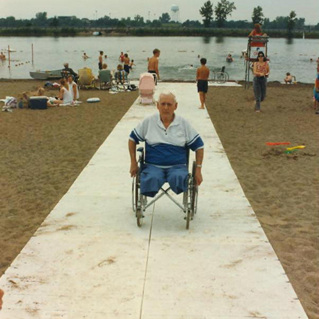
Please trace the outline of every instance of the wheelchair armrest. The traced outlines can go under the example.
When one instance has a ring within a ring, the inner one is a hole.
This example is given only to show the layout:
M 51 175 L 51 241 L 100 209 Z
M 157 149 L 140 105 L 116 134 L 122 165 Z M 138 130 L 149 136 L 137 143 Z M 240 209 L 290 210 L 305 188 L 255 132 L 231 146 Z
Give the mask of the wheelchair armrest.
M 141 153 L 140 154 L 138 160 L 138 162 L 143 163 L 144 163 L 144 147 L 139 147 L 138 149 L 137 147 L 137 152 Z

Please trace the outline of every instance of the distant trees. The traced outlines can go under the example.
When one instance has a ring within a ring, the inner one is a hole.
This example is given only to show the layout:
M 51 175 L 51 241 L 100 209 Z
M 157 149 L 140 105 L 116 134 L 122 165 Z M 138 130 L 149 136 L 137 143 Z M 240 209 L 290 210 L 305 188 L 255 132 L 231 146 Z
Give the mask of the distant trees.
M 47 26 L 47 12 L 39 12 L 35 14 L 34 24 L 37 26 L 43 27 Z
M 216 21 L 218 28 L 223 27 L 228 15 L 231 15 L 232 11 L 236 9 L 234 2 L 231 2 L 227 0 L 220 0 L 222 1 L 218 2 L 214 9 L 215 9 L 215 13 Z
M 199 11 L 203 18 L 204 27 L 210 27 L 211 23 L 213 19 L 213 4 L 210 2 L 212 1 L 206 1 L 202 7 L 201 7 Z
M 253 9 L 252 18 L 253 25 L 254 24 L 258 24 L 256 23 L 262 24 L 262 23 L 264 19 L 264 15 L 262 11 L 263 10 L 262 7 L 258 6 Z
M 296 20 L 297 20 L 295 11 L 291 11 L 287 19 L 287 27 L 288 35 L 291 36 L 296 24 Z
M 35 17 L 30 19 L 17 19 L 12 16 L 4 18 L 0 18 L 0 30 L 4 29 L 1 34 L 6 34 L 6 28 L 37 29 L 36 32 L 45 33 L 43 30 L 37 30 L 46 28 L 53 29 L 58 34 L 62 29 L 75 28 L 73 29 L 106 28 L 113 29 L 117 28 L 126 29 L 124 28 L 153 29 L 158 28 L 169 29 L 204 28 L 198 34 L 202 32 L 206 34 L 216 34 L 217 30 L 209 30 L 209 28 L 221 27 L 229 29 L 251 29 L 251 20 L 233 20 L 227 21 L 228 16 L 236 9 L 233 2 L 225 0 L 216 0 L 219 1 L 215 7 L 211 1 L 206 1 L 199 11 L 203 19 L 202 21 L 194 20 L 188 20 L 182 23 L 172 21 L 169 13 L 162 13 L 158 19 L 150 20 L 145 21 L 143 17 L 139 15 L 132 17 L 117 19 L 106 15 L 98 19 L 78 18 L 75 16 L 63 16 L 47 17 L 47 12 L 40 12 L 36 13 Z M 305 26 L 305 18 L 298 18 L 295 11 L 291 11 L 289 16 L 279 16 L 272 20 L 265 18 L 261 7 L 257 6 L 253 10 L 251 19 L 255 23 L 263 22 L 263 30 L 284 30 L 290 34 L 297 30 L 319 30 L 319 23 L 315 26 Z M 223 34 L 224 30 L 218 30 L 219 34 Z M 142 31 L 138 34 L 144 34 L 149 31 Z M 233 35 L 241 33 L 234 30 Z
M 164 24 L 165 23 L 169 23 L 171 19 L 170 15 L 168 13 L 164 13 L 159 17 L 159 21 Z
M 55 28 L 58 27 L 59 23 L 59 21 L 56 16 L 51 20 L 49 25 Z
M 134 18 L 134 20 L 132 22 L 132 26 L 136 27 L 140 27 L 145 25 L 144 20 L 144 18 L 142 16 L 138 15 L 137 14 Z
M 183 27 L 192 28 L 198 28 L 202 27 L 202 24 L 197 20 L 187 20 L 183 23 L 182 24 Z

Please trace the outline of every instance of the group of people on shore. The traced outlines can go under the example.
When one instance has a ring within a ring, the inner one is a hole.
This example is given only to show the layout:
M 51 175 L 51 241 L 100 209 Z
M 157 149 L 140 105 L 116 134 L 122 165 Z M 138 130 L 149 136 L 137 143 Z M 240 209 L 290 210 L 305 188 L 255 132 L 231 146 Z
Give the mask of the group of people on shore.
M 76 83 L 72 74 L 70 74 L 65 78 L 61 78 L 59 85 L 59 92 L 58 96 L 54 97 L 49 97 L 44 95 L 46 90 L 42 87 L 39 87 L 36 92 L 22 92 L 22 100 L 29 106 L 31 96 L 39 96 L 47 98 L 47 107 L 51 107 L 63 105 L 75 105 L 80 98 L 78 87 Z
M 119 65 L 121 65 L 122 68 L 128 75 L 130 72 L 133 68 L 134 65 L 135 67 L 134 59 L 131 60 L 128 55 L 128 53 L 125 53 L 125 55 L 122 51 L 119 56 L 119 60 L 120 64 L 117 65 L 117 69 L 119 69 Z M 105 69 L 105 64 L 106 66 L 107 69 L 107 65 L 104 61 L 107 59 L 107 55 L 104 55 L 104 51 L 100 51 L 100 53 L 98 57 L 98 69 L 100 70 Z M 104 64 L 104 69 L 103 67 Z

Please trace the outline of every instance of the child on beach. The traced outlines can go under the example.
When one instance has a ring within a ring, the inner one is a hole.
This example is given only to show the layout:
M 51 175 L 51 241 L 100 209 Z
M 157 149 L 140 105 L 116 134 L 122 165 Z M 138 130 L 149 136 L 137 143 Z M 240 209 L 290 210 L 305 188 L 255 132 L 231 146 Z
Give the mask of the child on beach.
M 130 69 L 133 69 L 133 66 L 137 66 L 134 64 L 134 60 L 132 59 L 130 63 L 130 67 L 129 65 Z
M 199 95 L 201 105 L 198 109 L 203 109 L 205 108 L 206 94 L 208 90 L 208 80 L 210 71 L 209 70 L 206 66 L 207 61 L 205 58 L 201 58 L 200 61 L 201 65 L 197 70 L 196 78 L 197 84 L 197 88 Z
M 292 84 L 292 75 L 288 72 L 287 71 L 286 76 L 284 80 L 284 81 L 287 85 L 288 83 L 291 84 Z

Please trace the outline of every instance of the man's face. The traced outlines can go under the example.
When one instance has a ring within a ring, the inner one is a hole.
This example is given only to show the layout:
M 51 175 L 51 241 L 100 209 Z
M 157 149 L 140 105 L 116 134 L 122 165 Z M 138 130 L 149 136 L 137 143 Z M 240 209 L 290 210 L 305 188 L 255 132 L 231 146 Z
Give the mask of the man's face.
M 161 118 L 173 118 L 174 112 L 177 108 L 177 104 L 175 101 L 173 96 L 171 95 L 161 95 L 160 99 L 157 103 L 157 107 L 159 111 Z

